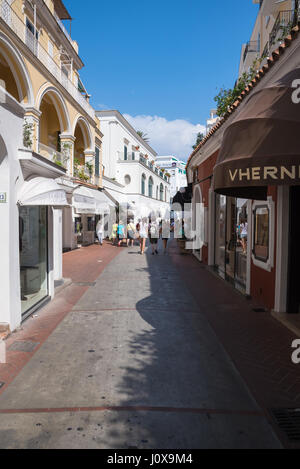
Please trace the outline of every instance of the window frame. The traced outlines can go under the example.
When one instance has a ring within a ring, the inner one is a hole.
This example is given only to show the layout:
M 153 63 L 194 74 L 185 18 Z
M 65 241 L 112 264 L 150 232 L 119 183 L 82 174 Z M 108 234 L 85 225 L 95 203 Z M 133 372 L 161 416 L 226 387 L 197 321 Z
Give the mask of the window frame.
M 254 201 L 252 207 L 252 231 L 251 235 L 252 239 L 251 241 L 252 257 L 252 261 L 254 265 L 266 271 L 271 272 L 274 267 L 275 257 L 274 259 L 275 245 L 275 203 L 269 195 L 266 201 Z M 255 237 L 256 219 L 255 221 L 256 209 L 267 208 L 269 213 L 269 240 L 268 255 L 268 259 L 263 259 L 258 257 L 255 253 Z

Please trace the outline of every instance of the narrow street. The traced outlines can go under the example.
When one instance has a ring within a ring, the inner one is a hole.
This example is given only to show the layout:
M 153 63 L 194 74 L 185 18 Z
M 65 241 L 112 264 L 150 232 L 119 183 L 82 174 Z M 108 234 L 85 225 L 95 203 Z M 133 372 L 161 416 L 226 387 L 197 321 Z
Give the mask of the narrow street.
M 64 254 L 65 277 L 71 277 L 72 283 L 59 293 L 54 300 L 33 318 L 28 319 L 21 330 L 8 339 L 8 365 L 0 365 L 0 381 L 4 384 L 0 392 L 0 445 L 4 448 L 158 448 L 280 448 L 281 445 L 263 411 L 257 403 L 209 324 L 201 306 L 201 299 L 192 296 L 180 274 L 180 261 L 186 257 L 178 255 L 176 245 L 171 247 L 171 255 L 166 256 L 139 255 L 138 247 L 118 249 L 105 243 L 102 251 L 99 245 Z M 34 351 L 16 350 L 15 342 L 39 344 Z M 213 296 L 215 291 L 206 291 L 207 296 Z

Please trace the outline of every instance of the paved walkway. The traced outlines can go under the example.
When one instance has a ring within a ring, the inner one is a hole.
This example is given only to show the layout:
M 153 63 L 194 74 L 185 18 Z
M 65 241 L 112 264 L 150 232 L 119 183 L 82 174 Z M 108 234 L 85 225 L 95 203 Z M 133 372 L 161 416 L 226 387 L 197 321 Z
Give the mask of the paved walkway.
M 7 448 L 243 448 L 280 448 L 280 444 L 263 412 L 254 399 L 211 327 L 202 308 L 182 280 L 178 263 L 182 258 L 175 252 L 170 256 L 139 256 L 137 247 L 120 249 L 108 246 L 101 252 L 98 246 L 66 254 L 66 275 L 72 278 L 73 284 L 60 293 L 57 298 L 40 313 L 35 333 L 30 338 L 32 319 L 26 322 L 23 330 L 9 338 L 8 346 L 25 338 L 41 344 L 30 354 L 18 369 L 16 357 L 19 352 L 9 352 L 9 365 L 0 365 L 0 380 L 6 382 L 0 395 L 0 448 Z M 47 329 L 47 322 L 54 315 L 57 322 Z M 15 365 L 16 371 L 9 384 L 9 372 Z M 40 336 L 44 326 L 47 331 L 45 337 Z

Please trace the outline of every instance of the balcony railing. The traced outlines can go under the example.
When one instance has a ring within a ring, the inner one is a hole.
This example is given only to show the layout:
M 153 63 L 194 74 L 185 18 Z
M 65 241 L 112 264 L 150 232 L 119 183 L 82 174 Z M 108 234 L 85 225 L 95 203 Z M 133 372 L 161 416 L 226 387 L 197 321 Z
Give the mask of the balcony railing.
M 53 148 L 39 142 L 38 149 L 38 153 L 42 156 L 62 167 L 66 168 L 68 164 L 69 158 L 61 152 L 60 152 Z
M 85 98 L 80 92 L 77 87 L 62 70 L 61 68 L 42 46 L 32 32 L 28 29 L 23 21 L 16 13 L 7 2 L 6 0 L 0 0 L 0 17 L 22 41 L 41 62 L 54 77 L 76 101 L 92 119 L 95 119 L 95 111 Z
M 254 53 L 259 54 L 260 52 L 259 47 L 260 49 L 260 46 L 259 41 L 249 41 L 246 45 L 244 53 L 243 60 L 245 63 L 246 58 L 249 53 Z
M 278 15 L 273 28 L 270 34 L 270 36 L 269 40 L 270 46 L 275 45 L 277 41 L 280 41 L 284 39 L 289 33 L 293 25 L 294 21 L 295 14 L 294 10 L 289 10 L 287 11 L 281 11 Z
M 132 155 L 128 154 L 126 160 L 125 158 L 125 154 L 122 152 L 117 152 L 118 154 L 118 161 L 122 162 L 126 161 L 129 162 L 133 161 L 141 163 L 143 166 L 147 167 L 150 171 L 154 173 L 163 179 L 167 182 L 169 182 L 169 178 L 155 166 L 154 165 L 150 160 L 140 155 L 141 156 L 135 156 L 135 158 L 132 157 Z
M 56 13 L 54 11 L 54 16 L 59 26 L 73 47 L 73 41 L 65 26 Z

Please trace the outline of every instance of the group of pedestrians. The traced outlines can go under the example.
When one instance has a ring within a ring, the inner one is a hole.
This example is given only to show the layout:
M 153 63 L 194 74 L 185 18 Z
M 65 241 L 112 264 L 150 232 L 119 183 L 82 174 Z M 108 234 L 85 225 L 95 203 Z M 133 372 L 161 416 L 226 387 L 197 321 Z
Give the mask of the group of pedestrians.
M 138 241 L 140 246 L 140 254 L 143 255 L 145 251 L 146 241 L 148 237 L 152 248 L 152 255 L 158 255 L 158 242 L 160 238 L 162 239 L 165 255 L 167 252 L 167 246 L 171 231 L 169 223 L 152 218 L 149 223 L 148 218 L 143 218 L 135 225 L 133 220 L 128 220 L 127 224 L 120 220 L 119 223 L 114 223 L 112 227 L 111 238 L 112 244 L 120 247 L 121 245 L 134 246 L 136 240 Z M 164 225 L 169 227 L 168 234 L 166 229 L 164 229 Z

